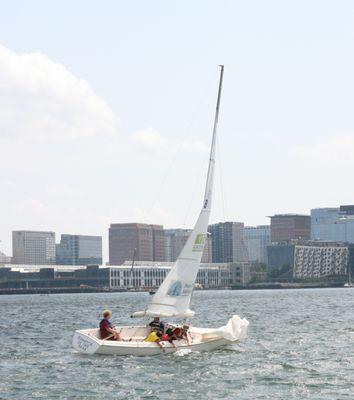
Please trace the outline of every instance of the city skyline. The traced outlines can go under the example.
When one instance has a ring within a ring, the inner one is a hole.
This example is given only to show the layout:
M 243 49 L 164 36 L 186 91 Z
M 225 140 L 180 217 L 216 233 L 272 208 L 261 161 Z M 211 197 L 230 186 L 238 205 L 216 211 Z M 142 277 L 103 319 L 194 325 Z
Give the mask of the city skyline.
M 316 208 L 310 210 L 310 215 L 301 215 L 292 213 L 284 214 L 276 214 L 270 217 L 270 225 L 245 226 L 244 222 L 227 221 L 209 225 L 210 239 L 202 257 L 203 262 L 211 262 L 211 257 L 215 262 L 234 261 L 256 261 L 267 264 L 267 259 L 266 249 L 269 244 L 287 242 L 295 240 L 310 240 L 354 243 L 353 235 L 354 219 L 354 205 L 341 205 L 335 208 Z M 109 258 L 94 262 L 99 264 L 118 265 L 127 260 L 132 260 L 134 252 L 136 260 L 149 261 L 172 261 L 176 259 L 186 239 L 189 230 L 178 228 L 170 229 L 162 225 L 134 223 L 111 223 L 108 230 L 109 240 L 109 249 L 102 248 L 103 236 L 92 235 L 62 234 L 60 242 L 55 245 L 58 251 L 63 238 L 67 242 L 62 249 L 70 257 L 79 257 L 70 251 L 70 241 L 74 239 L 72 251 L 78 251 L 78 246 L 75 241 L 79 238 L 86 240 L 100 240 L 101 255 L 108 251 Z M 21 234 L 49 234 L 53 234 L 53 243 L 55 244 L 55 232 L 48 232 L 24 230 L 20 231 L 12 231 L 12 235 Z M 83 247 L 92 252 L 85 257 L 98 257 L 94 248 L 90 249 L 88 243 Z M 111 236 L 114 229 L 122 232 L 116 237 Z M 176 242 L 171 240 L 172 236 L 181 236 Z M 13 256 L 16 260 L 13 244 L 12 252 L 6 255 Z M 142 238 L 143 248 L 139 247 L 141 233 L 143 234 Z M 229 230 L 230 226 L 234 226 L 235 230 Z M 222 233 L 219 241 L 217 237 Z M 77 264 L 74 260 L 69 262 Z M 43 264 L 48 264 L 43 259 Z M 25 262 L 17 262 L 21 265 Z M 120 235 L 120 240 L 116 241 Z M 23 253 L 19 253 L 22 258 Z
M 11 252 L 11 230 L 30 229 L 61 232 L 76 232 L 78 228 L 90 236 L 100 232 L 104 239 L 104 260 L 108 260 L 107 227 L 113 222 L 161 223 L 166 227 L 191 228 L 199 211 L 204 182 L 204 168 L 207 163 L 217 78 L 217 64 L 225 63 L 224 93 L 221 106 L 215 197 L 211 221 L 243 221 L 248 225 L 263 225 L 268 222 L 266 216 L 281 212 L 305 213 L 315 207 L 334 207 L 340 204 L 351 204 L 353 192 L 349 184 L 354 163 L 354 121 L 352 117 L 354 84 L 353 25 L 351 20 L 354 4 L 345 0 L 337 7 L 322 1 L 288 3 L 278 1 L 246 3 L 225 1 L 215 2 L 182 2 L 167 8 L 164 2 L 154 1 L 148 4 L 107 2 L 104 12 L 85 2 L 51 4 L 15 1 L 3 5 L 0 20 L 2 36 L 0 44 L 0 195 L 0 249 L 7 254 Z

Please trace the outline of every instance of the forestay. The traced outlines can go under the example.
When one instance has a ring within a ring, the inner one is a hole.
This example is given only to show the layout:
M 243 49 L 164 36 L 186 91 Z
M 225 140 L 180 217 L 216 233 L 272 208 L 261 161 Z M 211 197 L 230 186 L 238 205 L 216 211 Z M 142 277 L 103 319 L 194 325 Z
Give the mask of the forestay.
M 212 192 L 214 176 L 216 136 L 223 76 L 224 67 L 221 65 L 220 79 L 213 132 L 206 186 L 202 209 L 194 228 L 177 260 L 156 293 L 145 311 L 133 313 L 133 316 L 140 316 L 147 315 L 152 316 L 175 317 L 189 317 L 194 315 L 194 312 L 190 310 L 191 297 L 199 267 L 207 236 L 207 231 L 211 209 Z

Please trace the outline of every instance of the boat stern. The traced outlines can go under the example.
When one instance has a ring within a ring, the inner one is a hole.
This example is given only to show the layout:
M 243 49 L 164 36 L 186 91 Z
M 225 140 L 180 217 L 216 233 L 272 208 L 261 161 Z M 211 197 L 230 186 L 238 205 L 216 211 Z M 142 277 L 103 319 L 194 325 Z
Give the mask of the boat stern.
M 74 349 L 81 353 L 88 354 L 93 354 L 97 352 L 97 351 L 101 346 L 100 340 L 95 337 L 94 336 L 89 334 L 87 330 L 77 330 L 74 334 L 72 341 L 72 345 Z

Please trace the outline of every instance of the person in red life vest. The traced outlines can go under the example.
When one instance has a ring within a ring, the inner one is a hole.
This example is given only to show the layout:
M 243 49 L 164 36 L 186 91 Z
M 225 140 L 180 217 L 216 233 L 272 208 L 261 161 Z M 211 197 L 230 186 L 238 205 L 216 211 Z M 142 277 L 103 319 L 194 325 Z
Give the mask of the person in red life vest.
M 112 312 L 109 310 L 105 310 L 103 313 L 103 319 L 100 321 L 99 326 L 100 331 L 101 339 L 108 340 L 115 340 L 119 341 L 122 340 L 121 337 L 120 333 L 113 327 L 110 321 L 110 319 L 112 316 Z
M 173 341 L 178 340 L 178 338 L 174 333 L 172 327 L 170 327 L 166 329 L 166 333 L 162 335 L 161 341 L 168 341 L 177 351 L 177 347 Z
M 173 330 L 173 334 L 180 340 L 185 339 L 188 345 L 190 345 L 191 344 L 189 330 L 189 325 L 185 324 L 184 324 L 182 328 L 177 327 Z

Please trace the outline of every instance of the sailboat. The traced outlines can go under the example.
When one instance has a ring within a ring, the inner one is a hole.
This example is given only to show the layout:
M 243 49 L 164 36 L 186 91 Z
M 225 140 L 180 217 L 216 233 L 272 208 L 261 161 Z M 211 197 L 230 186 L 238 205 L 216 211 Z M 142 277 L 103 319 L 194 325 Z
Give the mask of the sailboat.
M 211 209 L 212 191 L 214 177 L 216 138 L 223 79 L 224 68 L 221 64 L 215 116 L 206 185 L 201 211 L 192 232 L 174 265 L 150 301 L 145 310 L 134 312 L 132 317 L 154 317 L 179 319 L 186 320 L 195 314 L 190 308 L 192 294 L 207 236 L 207 231 Z M 121 341 L 100 340 L 99 329 L 92 329 L 76 330 L 72 342 L 74 348 L 81 353 L 92 354 L 107 354 L 144 356 L 162 354 L 161 348 L 154 342 L 145 342 L 144 340 L 150 333 L 150 326 L 125 326 L 120 328 Z M 174 352 L 176 348 L 197 351 L 209 351 L 246 338 L 249 323 L 245 318 L 241 319 L 238 315 L 233 315 L 224 326 L 217 328 L 200 328 L 192 326 L 189 329 L 189 340 L 176 340 L 171 343 L 167 342 L 159 342 L 163 347 L 163 354 Z

